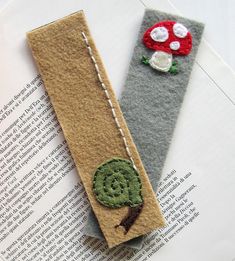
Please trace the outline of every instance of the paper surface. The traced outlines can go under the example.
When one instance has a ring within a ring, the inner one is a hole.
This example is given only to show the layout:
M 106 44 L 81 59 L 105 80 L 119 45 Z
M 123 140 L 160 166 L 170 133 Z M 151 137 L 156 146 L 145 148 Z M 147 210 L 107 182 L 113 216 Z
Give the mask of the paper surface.
M 31 260 L 41 260 L 53 260 L 52 255 L 59 260 L 107 260 L 111 258 L 115 260 L 153 260 L 168 261 L 173 260 L 211 261 L 232 260 L 235 256 L 234 246 L 235 240 L 235 232 L 233 228 L 233 221 L 235 217 L 235 207 L 232 201 L 235 195 L 234 156 L 235 137 L 234 132 L 235 76 L 213 52 L 206 43 L 202 42 L 181 112 L 163 173 L 163 182 L 159 189 L 159 197 L 169 226 L 164 230 L 150 234 L 146 239 L 142 250 L 135 251 L 120 247 L 109 252 L 105 243 L 82 235 L 82 228 L 85 223 L 88 205 L 85 195 L 62 137 L 60 127 L 57 125 L 39 78 L 35 78 L 37 74 L 26 47 L 25 32 L 37 26 L 83 8 L 88 14 L 88 22 L 109 74 L 118 95 L 120 95 L 125 73 L 144 10 L 144 6 L 134 1 L 116 1 L 115 9 L 120 15 L 115 17 L 112 12 L 114 2 L 106 1 L 93 2 L 61 1 L 57 9 L 53 8 L 55 1 L 47 1 L 33 2 L 28 0 L 13 2 L 0 16 L 0 53 L 1 87 L 0 108 L 5 107 L 9 114 L 6 120 L 0 122 L 1 136 L 1 150 L 8 140 L 2 136 L 5 130 L 26 111 L 28 116 L 22 119 L 27 125 L 27 119 L 35 109 L 31 104 L 41 98 L 41 102 L 47 110 L 41 115 L 45 121 L 37 127 L 43 129 L 44 140 L 38 146 L 42 149 L 31 158 L 25 159 L 23 167 L 14 174 L 9 170 L 15 168 L 17 163 L 11 159 L 8 164 L 9 171 L 3 173 L 3 166 L 0 172 L 1 218 L 0 228 L 1 232 L 0 253 L 2 260 L 11 260 L 15 257 L 19 260 Z M 144 2 L 151 7 L 170 12 L 177 12 L 165 1 L 156 1 L 152 3 Z M 10 223 L 9 206 L 14 201 L 19 207 L 20 215 L 17 221 Z M 30 194 L 16 203 L 18 196 L 12 188 L 21 181 L 21 191 L 31 188 Z M 13 230 L 3 239 L 5 223 L 3 213 L 8 211 L 7 224 Z M 9 115 L 10 102 L 15 96 L 18 101 L 24 99 Z M 30 96 L 26 85 L 31 82 L 31 86 L 39 85 Z M 31 209 L 25 209 L 27 201 L 34 203 Z M 24 128 L 23 135 L 29 135 L 30 129 Z M 11 191 L 3 200 L 4 189 Z M 109 35 L 109 42 L 103 39 L 103 35 Z M 31 210 L 35 211 L 27 219 L 26 216 Z M 104 7 L 111 12 L 103 14 Z M 40 191 L 47 195 L 39 198 Z M 36 118 L 40 110 L 30 117 Z M 30 175 L 30 170 L 35 169 L 35 173 Z M 107 22 L 114 18 L 112 25 Z M 115 33 L 109 29 L 116 27 Z M 32 199 L 27 198 L 34 192 Z M 43 188 L 44 178 L 47 184 Z M 54 160 L 54 165 L 48 163 Z M 3 176 L 9 177 L 7 181 Z M 16 223 L 20 224 L 16 229 Z M 53 125 L 53 130 L 49 131 Z

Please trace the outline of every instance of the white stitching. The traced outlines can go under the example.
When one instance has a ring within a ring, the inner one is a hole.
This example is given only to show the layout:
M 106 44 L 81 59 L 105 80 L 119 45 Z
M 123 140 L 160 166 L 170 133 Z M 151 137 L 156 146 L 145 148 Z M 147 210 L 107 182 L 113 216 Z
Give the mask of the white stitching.
M 101 73 L 97 73 L 98 78 L 101 84 L 103 82 L 102 79 L 101 75 L 99 74 Z
M 115 118 L 117 117 L 116 114 L 115 110 L 112 106 L 111 108 L 114 119 Z
M 119 130 L 121 134 L 122 137 L 124 137 L 124 134 L 122 129 L 120 127 Z
M 108 102 L 111 108 L 113 108 L 113 107 L 112 103 L 110 99 L 108 99 Z
M 107 99 L 111 99 L 110 98 L 109 94 L 107 90 L 105 90 L 105 92 Z
M 119 130 L 121 127 L 118 120 L 117 119 L 116 117 L 115 120 L 116 124 L 118 127 Z
M 106 87 L 101 76 L 100 72 L 99 67 L 93 54 L 92 50 L 90 46 L 87 38 L 84 32 L 82 32 L 82 36 L 84 41 L 85 41 L 86 45 L 87 48 L 92 61 L 94 64 L 98 79 L 101 84 L 103 90 L 104 90 L 108 103 L 110 107 L 117 127 L 120 132 L 127 154 L 129 157 L 132 163 L 135 170 L 137 170 L 131 153 L 126 139 L 123 131 L 120 125 L 116 115 L 115 109 L 113 105 L 111 99 L 110 101 L 110 96 Z
M 106 87 L 104 83 L 101 84 L 103 89 L 106 90 Z

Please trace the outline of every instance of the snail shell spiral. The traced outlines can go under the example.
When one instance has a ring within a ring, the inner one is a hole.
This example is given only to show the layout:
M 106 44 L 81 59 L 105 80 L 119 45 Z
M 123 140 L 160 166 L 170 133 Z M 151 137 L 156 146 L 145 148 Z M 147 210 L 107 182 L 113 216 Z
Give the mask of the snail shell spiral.
M 95 194 L 97 200 L 103 205 L 110 208 L 118 208 L 124 206 L 135 207 L 142 204 L 143 200 L 141 192 L 141 181 L 138 172 L 134 168 L 131 162 L 127 160 L 118 158 L 112 158 L 98 167 L 94 175 L 93 184 L 93 190 Z

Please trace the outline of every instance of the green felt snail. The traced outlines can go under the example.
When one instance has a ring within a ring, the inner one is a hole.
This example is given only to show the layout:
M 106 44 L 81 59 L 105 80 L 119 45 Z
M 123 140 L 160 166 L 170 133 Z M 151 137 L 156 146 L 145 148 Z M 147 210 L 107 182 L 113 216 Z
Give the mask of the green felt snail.
M 103 205 L 109 208 L 119 208 L 124 206 L 128 206 L 129 210 L 127 215 L 116 227 L 120 226 L 124 227 L 126 234 L 139 215 L 143 207 L 143 199 L 141 191 L 142 186 L 140 178 L 138 173 L 131 162 L 128 160 L 117 158 L 113 158 L 104 163 L 98 167 L 95 173 L 93 181 L 93 190 L 96 196 L 97 201 L 98 201 Z

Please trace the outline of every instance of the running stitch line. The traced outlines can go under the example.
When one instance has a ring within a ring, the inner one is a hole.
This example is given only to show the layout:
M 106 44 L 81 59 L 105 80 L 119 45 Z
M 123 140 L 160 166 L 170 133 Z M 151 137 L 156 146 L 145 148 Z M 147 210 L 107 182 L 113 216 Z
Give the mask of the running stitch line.
M 108 103 L 111 109 L 114 120 L 123 140 L 124 145 L 128 156 L 132 163 L 135 170 L 137 170 L 137 167 L 136 167 L 130 151 L 126 138 L 118 120 L 116 116 L 115 108 L 114 107 L 110 98 L 110 96 L 105 84 L 104 83 L 102 78 L 100 72 L 98 65 L 94 56 L 93 57 L 93 52 L 90 46 L 87 38 L 84 32 L 82 32 L 82 35 L 85 42 L 90 56 L 96 70 L 98 79 L 106 96 Z

